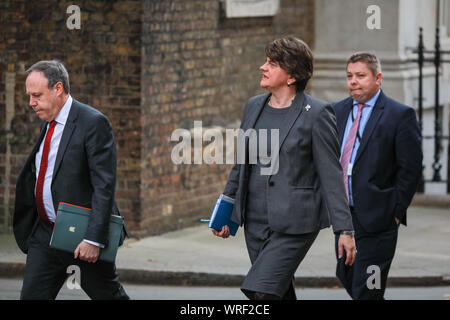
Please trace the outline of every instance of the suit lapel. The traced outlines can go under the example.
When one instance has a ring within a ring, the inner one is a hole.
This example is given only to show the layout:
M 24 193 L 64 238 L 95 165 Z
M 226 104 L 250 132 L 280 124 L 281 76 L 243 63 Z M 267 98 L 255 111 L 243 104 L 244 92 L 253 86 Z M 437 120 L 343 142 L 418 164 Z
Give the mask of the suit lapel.
M 257 100 L 252 106 L 248 106 L 250 107 L 252 112 L 248 115 L 247 119 L 242 120 L 244 121 L 248 121 L 249 122 L 243 124 L 242 128 L 245 132 L 249 129 L 254 128 L 255 124 L 261 113 L 270 96 L 270 94 L 268 94 Z M 250 139 L 249 136 L 245 135 L 245 163 L 248 164 L 249 162 L 249 143 Z
M 44 121 L 41 123 L 41 127 L 40 134 L 39 138 L 32 151 L 32 155 L 33 153 L 35 155 L 39 150 L 41 144 L 46 134 L 47 128 L 47 126 L 48 122 Z
M 356 157 L 354 162 L 356 163 L 367 146 L 369 140 L 373 132 L 373 131 L 382 115 L 384 110 L 385 105 L 385 101 L 383 92 L 381 92 L 375 104 L 369 119 L 364 130 L 360 146 L 359 146 Z
M 302 92 L 298 92 L 300 93 L 297 93 L 294 99 L 286 121 L 280 129 L 280 143 L 279 148 L 280 150 L 290 130 L 299 116 L 300 116 L 304 109 L 305 100 L 305 94 Z
M 343 109 L 341 113 L 343 113 L 338 117 L 337 126 L 339 135 L 338 137 L 340 145 L 342 145 L 347 122 L 351 111 L 352 111 L 353 105 L 353 99 L 349 98 L 344 104 Z
M 260 99 L 251 107 L 252 111 L 249 115 L 248 122 L 248 124 L 244 125 L 243 128 L 245 130 L 250 128 L 254 128 L 255 124 L 261 113 L 271 94 L 267 94 L 267 95 Z
M 40 135 L 37 142 L 36 143 L 33 148 L 28 161 L 29 161 L 31 168 L 30 167 L 31 171 L 35 174 L 36 173 L 35 160 L 36 155 L 39 150 L 41 144 L 46 134 L 47 121 L 43 121 L 41 124 Z
M 289 132 L 291 128 L 304 109 L 303 107 L 305 103 L 305 95 L 302 91 L 301 93 L 297 93 L 292 103 L 291 109 L 289 111 L 289 115 L 287 118 L 287 120 L 280 129 L 279 134 L 280 143 L 279 147 L 280 149 Z M 266 97 L 260 100 L 256 103 L 252 109 L 254 109 L 254 112 L 250 114 L 248 124 L 244 126 L 244 130 L 250 128 L 254 128 L 255 124 L 261 113 L 270 96 L 269 93 Z M 248 150 L 248 142 L 249 140 L 246 136 L 246 150 Z
M 79 108 L 77 103 L 74 98 L 71 107 L 63 132 L 59 146 L 55 162 L 55 165 L 53 173 L 53 181 L 59 170 L 61 163 L 73 132 L 76 127 L 76 121 L 78 116 Z

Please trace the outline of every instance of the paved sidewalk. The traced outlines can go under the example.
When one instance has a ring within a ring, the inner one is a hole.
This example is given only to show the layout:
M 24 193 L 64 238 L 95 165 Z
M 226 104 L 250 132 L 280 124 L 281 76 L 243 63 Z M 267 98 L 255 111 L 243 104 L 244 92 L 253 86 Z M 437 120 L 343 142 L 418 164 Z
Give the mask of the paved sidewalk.
M 236 236 L 225 239 L 214 237 L 206 224 L 142 239 L 128 239 L 119 250 L 116 262 L 121 281 L 145 284 L 239 286 L 250 267 L 250 263 L 245 246 L 243 230 L 239 230 Z M 389 286 L 423 286 L 450 285 L 450 210 L 420 207 L 410 207 L 408 214 L 408 227 L 400 226 L 397 249 L 390 273 Z M 297 285 L 308 287 L 326 287 L 339 286 L 335 273 L 334 236 L 330 228 L 321 231 L 318 237 L 296 273 Z M 23 273 L 23 268 L 26 257 L 17 247 L 12 235 L 0 235 L 0 277 L 20 277 Z

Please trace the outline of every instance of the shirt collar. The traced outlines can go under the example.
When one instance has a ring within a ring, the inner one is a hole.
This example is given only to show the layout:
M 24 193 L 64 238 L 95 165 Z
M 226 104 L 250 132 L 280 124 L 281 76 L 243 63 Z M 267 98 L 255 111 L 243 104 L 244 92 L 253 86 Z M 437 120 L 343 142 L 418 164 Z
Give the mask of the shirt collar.
M 73 99 L 69 94 L 68 98 L 65 103 L 61 110 L 59 112 L 55 119 L 56 122 L 60 124 L 65 125 L 70 111 L 73 100 Z
M 364 103 L 365 104 L 369 106 L 369 107 L 373 107 L 375 104 L 380 94 L 381 90 L 380 88 L 377 93 L 374 96 Z M 357 105 L 359 103 L 355 100 L 353 100 L 353 106 Z

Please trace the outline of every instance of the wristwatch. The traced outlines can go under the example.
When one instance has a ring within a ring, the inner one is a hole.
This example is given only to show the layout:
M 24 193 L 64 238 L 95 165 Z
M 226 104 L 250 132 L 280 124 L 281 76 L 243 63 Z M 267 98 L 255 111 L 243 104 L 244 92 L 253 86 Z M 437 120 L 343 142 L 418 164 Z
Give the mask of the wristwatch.
M 350 236 L 354 237 L 355 233 L 355 231 L 341 231 L 340 234 L 343 235 L 350 235 Z

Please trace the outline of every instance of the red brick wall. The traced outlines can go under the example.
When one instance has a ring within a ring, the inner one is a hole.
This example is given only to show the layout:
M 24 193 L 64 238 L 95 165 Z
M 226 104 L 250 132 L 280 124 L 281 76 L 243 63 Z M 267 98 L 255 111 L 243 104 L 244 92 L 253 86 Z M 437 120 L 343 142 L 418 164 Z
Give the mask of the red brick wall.
M 249 97 L 263 92 L 259 87 L 260 72 L 258 68 L 265 61 L 264 48 L 267 43 L 280 36 L 294 34 L 311 44 L 313 31 L 313 1 L 297 0 L 281 0 L 281 12 L 273 18 L 226 19 L 221 12 L 219 0 L 168 1 L 143 1 L 143 33 L 142 37 L 143 53 L 142 103 L 143 119 L 141 190 L 142 207 L 141 214 L 141 227 L 151 233 L 157 233 L 161 231 L 191 224 L 203 217 L 208 217 L 217 197 L 223 190 L 231 165 L 174 165 L 171 159 L 171 151 L 176 142 L 170 142 L 171 133 L 178 128 L 192 129 L 194 120 L 201 120 L 204 127 L 219 126 L 228 127 L 240 120 L 245 102 Z
M 66 25 L 66 20 L 71 15 L 66 13 L 67 7 L 75 2 L 69 1 L 32 1 L 9 0 L 0 2 L 0 176 L 0 224 L 9 228 L 14 201 L 14 186 L 19 172 L 39 133 L 39 120 L 29 107 L 24 85 L 25 79 L 24 71 L 38 60 L 49 59 L 60 59 L 69 71 L 72 97 L 80 101 L 91 105 L 107 115 L 113 127 L 118 151 L 118 173 L 116 198 L 121 212 L 126 217 L 131 229 L 138 226 L 140 203 L 139 199 L 140 187 L 139 165 L 141 154 L 140 146 L 141 130 L 140 124 L 141 66 L 141 1 L 75 1 L 81 10 L 81 30 L 69 30 Z M 15 84 L 14 115 L 12 119 L 12 128 L 9 141 L 4 130 L 6 123 L 5 74 L 8 70 L 15 73 Z M 5 214 L 5 205 L 9 200 L 8 213 Z M 6 187 L 9 191 L 9 199 L 5 198 Z M 9 181 L 9 189 L 5 180 Z M 9 144 L 10 151 L 6 152 Z
M 219 0 L 169 0 L 103 1 L 85 0 L 73 1 L 50 1 L 0 0 L 0 227 L 10 230 L 14 198 L 14 187 L 19 171 L 32 147 L 39 131 L 39 120 L 29 108 L 24 86 L 24 71 L 37 60 L 57 58 L 64 62 L 69 72 L 73 97 L 98 109 L 107 115 L 113 126 L 118 152 L 118 163 L 116 197 L 119 207 L 129 226 L 137 234 L 154 234 L 192 224 L 201 217 L 208 217 L 217 196 L 222 191 L 231 165 L 173 165 L 170 155 L 175 142 L 170 142 L 171 133 L 178 128 L 192 128 L 194 120 L 202 120 L 204 127 L 218 126 L 231 127 L 239 123 L 245 102 L 249 97 L 263 92 L 258 86 L 260 75 L 258 68 L 264 61 L 264 46 L 281 35 L 294 34 L 312 45 L 314 0 L 281 0 L 281 12 L 272 18 L 227 19 L 223 17 Z M 70 30 L 66 27 L 67 7 L 73 3 L 81 7 L 81 30 Z M 13 112 L 7 117 L 5 88 L 7 72 L 12 73 L 15 83 Z M 11 131 L 5 131 L 10 123 Z

